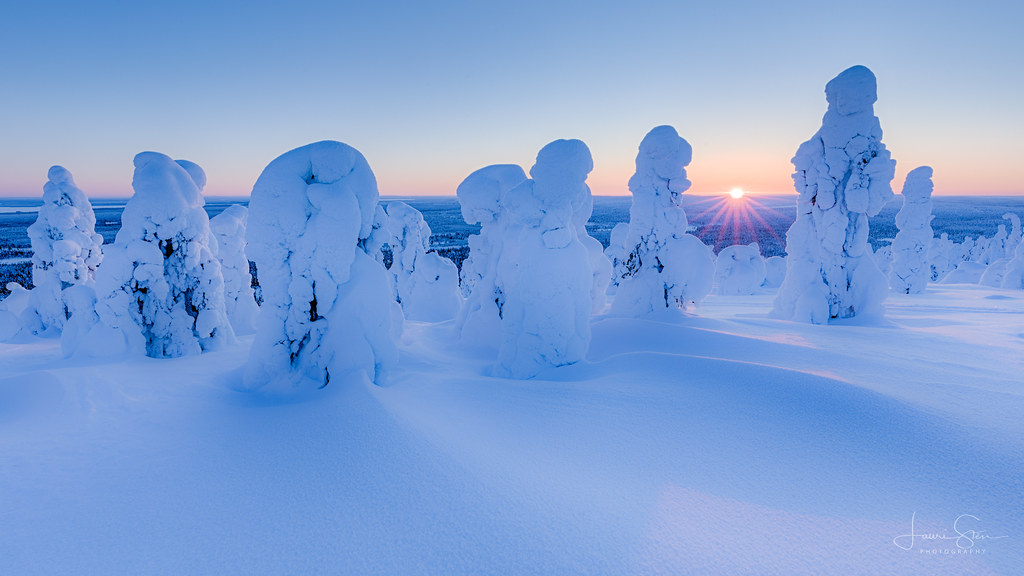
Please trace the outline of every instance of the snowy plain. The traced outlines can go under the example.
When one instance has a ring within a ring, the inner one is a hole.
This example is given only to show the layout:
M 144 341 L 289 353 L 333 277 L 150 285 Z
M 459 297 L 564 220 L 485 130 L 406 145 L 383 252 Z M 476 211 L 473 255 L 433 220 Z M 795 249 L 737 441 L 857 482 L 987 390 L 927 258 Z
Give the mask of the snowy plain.
M 489 355 L 454 343 L 452 323 L 406 323 L 398 370 L 384 387 L 351 378 L 291 402 L 239 391 L 251 336 L 225 350 L 181 359 L 64 360 L 56 340 L 35 339 L 0 347 L 0 553 L 5 573 L 264 574 L 1015 574 L 1024 563 L 1024 389 L 1024 293 L 946 284 L 916 296 L 890 296 L 882 324 L 845 323 L 818 326 L 768 319 L 771 295 L 709 297 L 695 312 L 642 320 L 597 316 L 588 360 L 522 381 L 491 377 Z

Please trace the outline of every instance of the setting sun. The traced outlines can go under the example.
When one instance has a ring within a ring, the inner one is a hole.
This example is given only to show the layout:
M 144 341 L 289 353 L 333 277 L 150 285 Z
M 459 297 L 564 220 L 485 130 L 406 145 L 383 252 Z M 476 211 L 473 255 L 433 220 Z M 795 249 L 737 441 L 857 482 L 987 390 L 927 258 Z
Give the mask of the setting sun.
M 734 199 L 739 199 L 743 197 L 745 193 L 741 188 L 733 188 L 728 194 Z

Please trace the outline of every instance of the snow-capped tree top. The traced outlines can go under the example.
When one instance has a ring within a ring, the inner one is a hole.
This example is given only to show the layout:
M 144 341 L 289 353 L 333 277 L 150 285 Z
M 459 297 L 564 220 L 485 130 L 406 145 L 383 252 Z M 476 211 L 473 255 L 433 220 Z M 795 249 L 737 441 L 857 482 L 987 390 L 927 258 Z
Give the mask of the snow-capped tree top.
M 58 165 L 53 165 L 48 171 L 48 178 L 49 182 L 55 185 L 68 184 L 74 185 L 73 179 L 71 173 L 66 169 Z
M 186 160 L 176 160 L 176 163 L 186 170 L 200 192 L 204 189 L 207 181 L 205 171 L 196 163 Z
M 458 186 L 457 191 L 463 217 L 468 224 L 479 224 L 483 225 L 496 221 L 500 212 L 500 201 L 503 194 L 526 180 L 527 176 L 520 166 L 509 164 L 500 164 L 485 167 L 473 172 Z
M 826 84 L 825 92 L 830 111 L 834 111 L 841 115 L 846 116 L 864 112 L 873 113 L 873 105 L 877 100 L 877 85 L 875 76 L 867 67 L 858 65 L 847 69 Z
M 593 160 L 588 147 L 581 140 L 556 140 L 543 147 L 538 153 L 536 162 L 530 170 L 530 175 L 535 182 L 535 194 L 546 206 L 554 206 L 567 202 L 577 204 L 588 174 L 593 170 Z
M 636 160 L 636 172 L 629 182 L 629 189 L 634 193 L 651 189 L 650 181 L 656 178 L 666 182 L 669 189 L 674 192 L 681 193 L 688 189 L 692 183 L 686 177 L 685 167 L 692 161 L 692 148 L 686 140 L 680 137 L 673 126 L 657 126 L 649 132 L 641 142 Z
M 401 250 L 409 252 L 409 257 L 413 257 L 417 252 L 425 252 L 430 249 L 429 242 L 431 230 L 420 212 L 404 202 L 395 201 L 387 203 L 386 212 L 388 217 L 387 225 L 392 238 L 396 239 Z M 391 247 L 396 250 L 396 245 Z
M 155 152 L 141 152 L 134 159 L 135 171 L 132 183 L 135 193 L 125 206 L 122 217 L 122 227 L 116 239 L 124 245 L 131 238 L 139 239 L 154 236 L 161 239 L 169 239 L 188 228 L 192 229 L 187 235 L 194 237 L 204 235 L 207 219 L 202 208 L 205 202 L 193 178 L 186 169 L 166 155 Z
M 212 232 L 218 236 L 233 236 L 240 230 L 245 230 L 248 213 L 247 207 L 236 204 L 228 207 L 218 215 L 210 219 L 210 227 Z
M 359 239 L 365 239 L 371 234 L 375 209 L 379 196 L 376 179 L 363 155 L 357 150 L 343 143 L 335 141 L 322 141 L 295 149 L 280 156 L 271 162 L 259 177 L 253 190 L 266 190 L 265 200 L 274 204 L 271 210 L 279 225 L 291 235 L 300 233 L 314 206 L 330 197 L 338 197 L 337 192 L 347 191 L 357 199 L 360 216 Z
M 933 171 L 931 167 L 926 166 L 922 166 L 908 172 L 902 193 L 907 203 L 919 203 L 928 201 L 931 197 L 934 187 L 932 180 Z

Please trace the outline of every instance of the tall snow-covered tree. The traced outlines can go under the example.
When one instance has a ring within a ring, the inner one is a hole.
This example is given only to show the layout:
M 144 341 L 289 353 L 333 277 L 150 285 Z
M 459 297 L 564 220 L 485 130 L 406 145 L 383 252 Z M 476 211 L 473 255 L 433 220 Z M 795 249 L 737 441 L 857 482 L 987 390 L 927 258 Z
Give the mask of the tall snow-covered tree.
M 200 353 L 234 341 L 235 337 L 225 312 L 224 285 L 220 264 L 211 246 L 211 232 L 201 190 L 206 176 L 195 163 L 174 160 L 157 152 L 142 152 L 134 158 L 135 169 L 132 185 L 135 192 L 122 213 L 122 225 L 96 276 L 96 311 L 100 325 L 86 334 L 86 339 L 107 340 L 108 348 L 114 351 L 126 348 L 156 358 L 167 358 Z M 96 348 L 98 342 L 88 342 L 89 348 Z
M 527 180 L 527 175 L 519 165 L 490 165 L 472 173 L 456 188 L 463 218 L 467 223 L 480 225 L 480 232 L 468 237 L 469 255 L 463 262 L 460 275 L 462 292 L 466 299 L 456 321 L 457 328 L 463 341 L 496 348 L 500 346 L 501 330 L 501 312 L 506 298 L 497 282 L 498 263 L 501 257 L 506 232 L 508 215 L 502 209 L 502 197 L 514 188 Z
M 867 67 L 855 66 L 844 71 L 826 85 L 825 92 L 828 105 L 821 127 L 813 137 L 801 145 L 792 161 L 796 170 L 793 177 L 798 196 L 796 220 L 787 233 L 787 275 L 775 299 L 774 314 L 781 318 L 825 324 L 831 319 L 881 313 L 882 304 L 888 292 L 888 282 L 876 265 L 868 244 L 868 218 L 878 213 L 893 196 L 891 185 L 896 165 L 882 142 L 882 130 L 872 108 L 877 99 L 876 78 Z
M 619 265 L 614 271 L 618 285 L 612 307 L 613 313 L 633 316 L 646 314 L 660 310 L 682 308 L 705 297 L 711 292 L 715 270 L 713 257 L 709 247 L 687 231 L 688 221 L 680 197 L 691 185 L 685 169 L 692 159 L 692 147 L 670 126 L 658 126 L 650 131 L 641 142 L 636 160 L 636 171 L 629 181 L 629 188 L 633 195 L 628 232 L 623 243 L 625 255 L 615 254 Z
M 505 297 L 501 312 L 502 341 L 498 354 L 497 373 L 516 378 L 532 377 L 545 367 L 571 364 L 583 358 L 589 345 L 594 276 L 588 249 L 581 241 L 574 214 L 586 204 L 590 191 L 585 182 L 593 164 L 589 149 L 580 140 L 559 140 L 550 143 L 541 150 L 527 180 L 505 193 L 501 198 L 502 216 L 505 221 L 500 259 L 497 264 L 496 286 Z
M 30 304 L 25 322 L 31 331 L 39 332 L 51 329 L 61 330 L 71 312 L 65 300 L 64 291 L 74 285 L 93 286 L 95 279 L 96 271 L 102 259 L 102 237 L 95 232 L 95 216 L 90 202 L 85 194 L 75 185 L 71 173 L 61 166 L 53 166 L 49 170 L 37 219 L 28 229 L 33 253 L 33 289 L 30 294 Z
M 361 152 L 341 142 L 322 141 L 291 150 L 271 162 L 260 175 L 252 191 L 246 235 L 248 256 L 256 263 L 263 297 L 257 331 L 245 373 L 246 386 L 251 389 L 268 389 L 286 393 L 328 385 L 333 379 L 360 371 L 376 382 L 398 361 L 393 329 L 401 320 L 392 318 L 394 300 L 385 267 L 366 252 L 379 197 L 375 176 Z
M 932 270 L 928 258 L 928 254 L 933 242 L 934 234 L 931 226 L 932 214 L 932 168 L 923 165 L 909 172 L 902 191 L 903 205 L 895 220 L 899 230 L 892 245 L 893 263 L 889 276 L 891 288 L 898 293 L 915 294 L 923 292 L 931 278 Z

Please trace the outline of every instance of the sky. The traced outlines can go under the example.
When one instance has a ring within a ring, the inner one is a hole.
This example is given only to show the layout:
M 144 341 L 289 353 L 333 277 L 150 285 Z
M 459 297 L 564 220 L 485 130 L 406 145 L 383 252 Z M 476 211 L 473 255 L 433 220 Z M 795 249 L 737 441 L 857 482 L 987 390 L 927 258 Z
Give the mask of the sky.
M 518 163 L 528 170 L 542 145 L 559 138 L 579 138 L 589 145 L 596 165 L 588 180 L 594 194 L 625 194 L 640 140 L 654 126 L 671 123 L 695 150 L 688 171 L 695 194 L 720 194 L 737 186 L 751 192 L 793 193 L 791 156 L 820 127 L 826 82 L 851 65 L 867 65 L 877 76 L 883 140 L 897 161 L 896 192 L 910 168 L 933 165 L 936 194 L 1024 194 L 1024 164 L 1019 137 L 1024 129 L 1024 33 L 1024 1 L 729 1 L 472 1 L 200 2 L 44 1 L 3 3 L 0 9 L 0 196 L 40 196 L 49 165 L 63 164 L 90 197 L 130 195 L 133 155 L 148 149 L 196 162 L 207 170 L 207 195 L 248 195 L 261 170 L 279 154 L 308 143 L 331 138 L 352 145 L 367 157 L 384 195 L 450 195 L 470 172 L 493 163 Z

